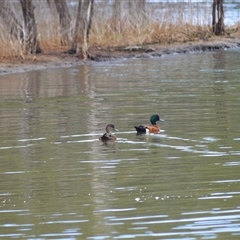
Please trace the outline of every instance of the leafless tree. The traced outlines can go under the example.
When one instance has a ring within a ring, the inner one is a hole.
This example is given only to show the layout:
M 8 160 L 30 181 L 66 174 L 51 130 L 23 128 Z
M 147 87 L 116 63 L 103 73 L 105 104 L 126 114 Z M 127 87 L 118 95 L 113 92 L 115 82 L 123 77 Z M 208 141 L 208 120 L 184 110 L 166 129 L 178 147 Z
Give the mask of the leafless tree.
M 224 13 L 223 4 L 223 0 L 213 0 L 212 9 L 212 26 L 214 34 L 219 35 L 223 34 L 224 32 Z
M 139 12 L 140 12 L 140 13 L 145 11 L 146 4 L 146 0 L 139 0 L 135 1 L 129 0 L 128 5 L 129 5 L 129 9 L 132 9 L 132 11 Z
M 24 32 L 24 38 L 23 40 L 24 46 L 23 46 L 26 53 L 30 53 L 33 54 L 41 52 L 39 41 L 37 39 L 37 26 L 35 21 L 34 8 L 33 3 L 32 5 L 32 0 L 20 0 L 23 15 L 24 23 L 24 28 L 23 26 Z
M 123 2 L 120 0 L 115 0 L 113 4 L 113 8 L 112 15 L 113 23 L 112 27 L 118 32 L 121 32 L 122 30 L 122 6 Z
M 59 21 L 61 28 L 62 37 L 61 42 L 62 45 L 65 46 L 70 42 L 70 36 L 71 18 L 70 13 L 67 4 L 66 0 L 47 0 L 48 4 L 52 7 L 54 5 L 55 5 L 57 12 L 59 16 Z
M 6 26 L 9 30 L 10 33 L 14 38 L 22 43 L 23 37 L 23 28 L 21 24 L 16 17 L 13 11 L 12 11 L 10 7 L 5 0 L 0 0 L 0 17 L 2 21 Z
M 94 0 L 79 0 L 75 27 L 74 33 L 74 37 L 71 52 L 75 52 L 81 57 L 85 60 L 88 56 L 88 51 L 89 35 L 91 27 L 93 11 L 93 8 Z
M 135 0 L 137 1 L 131 0 L 123 0 L 125 1 L 119 0 L 114 0 L 113 4 L 112 19 L 112 26 L 116 31 L 120 33 L 124 31 L 124 27 L 126 27 L 128 23 L 129 24 L 133 27 L 139 24 L 139 22 L 143 20 L 145 16 L 146 4 L 146 0 Z

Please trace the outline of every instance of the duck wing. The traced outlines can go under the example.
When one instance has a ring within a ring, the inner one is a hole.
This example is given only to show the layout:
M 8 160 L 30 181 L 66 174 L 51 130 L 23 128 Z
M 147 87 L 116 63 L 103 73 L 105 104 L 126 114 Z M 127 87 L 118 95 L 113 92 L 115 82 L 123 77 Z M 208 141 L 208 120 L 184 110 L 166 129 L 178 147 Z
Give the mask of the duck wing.
M 116 136 L 112 134 L 108 133 L 103 134 L 100 138 L 99 136 L 99 139 L 100 141 L 104 142 L 112 140 L 116 140 Z
M 138 125 L 140 126 L 135 126 L 135 128 L 138 134 L 139 133 L 146 133 L 146 131 L 147 127 L 142 125 Z

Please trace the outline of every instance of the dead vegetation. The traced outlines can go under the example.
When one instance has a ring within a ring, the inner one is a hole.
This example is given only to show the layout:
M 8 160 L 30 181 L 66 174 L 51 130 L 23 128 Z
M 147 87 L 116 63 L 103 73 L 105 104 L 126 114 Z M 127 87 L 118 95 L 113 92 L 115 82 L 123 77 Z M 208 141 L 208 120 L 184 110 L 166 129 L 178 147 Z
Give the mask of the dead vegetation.
M 91 26 L 91 31 L 88 38 L 90 48 L 101 49 L 107 48 L 135 46 L 142 46 L 155 43 L 165 45 L 167 44 L 192 42 L 201 40 L 206 41 L 210 40 L 213 36 L 212 25 L 212 9 L 207 0 L 201 2 L 200 4 L 190 0 L 186 2 L 178 0 L 174 2 L 168 2 L 150 3 L 143 0 L 136 1 L 126 0 L 116 0 L 107 5 L 105 1 L 95 1 Z M 35 18 L 37 29 L 37 40 L 42 52 L 47 54 L 52 53 L 72 52 L 68 51 L 74 48 L 74 40 L 76 43 L 76 37 L 75 32 L 78 16 L 78 1 L 67 1 L 61 0 L 66 4 L 58 6 L 59 1 L 51 0 L 44 1 L 32 0 L 34 6 Z M 29 58 L 29 54 L 22 47 L 24 29 L 22 25 L 17 25 L 12 21 L 23 22 L 23 16 L 19 12 L 20 5 L 15 1 L 9 1 L 7 7 L 16 18 L 13 18 L 11 23 L 8 18 L 8 24 L 2 20 L 0 23 L 0 39 L 1 43 L 0 50 L 0 58 L 16 58 L 25 59 Z M 225 33 L 230 35 L 238 33 L 238 24 L 228 29 L 225 29 Z M 64 17 L 64 21 L 61 21 L 61 6 L 68 10 Z M 11 30 L 20 33 L 15 35 L 11 34 Z M 14 30 L 12 26 L 20 28 Z

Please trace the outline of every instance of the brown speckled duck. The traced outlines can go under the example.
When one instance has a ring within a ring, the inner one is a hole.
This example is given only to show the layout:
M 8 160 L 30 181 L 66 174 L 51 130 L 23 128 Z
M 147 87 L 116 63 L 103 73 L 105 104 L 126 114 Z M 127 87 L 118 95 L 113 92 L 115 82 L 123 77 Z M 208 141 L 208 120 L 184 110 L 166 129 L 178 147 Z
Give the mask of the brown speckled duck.
M 114 131 L 118 131 L 113 124 L 108 124 L 106 127 L 106 133 L 105 133 L 101 136 L 99 138 L 100 141 L 105 142 L 110 141 L 114 141 L 118 138 L 113 134 L 111 133 Z

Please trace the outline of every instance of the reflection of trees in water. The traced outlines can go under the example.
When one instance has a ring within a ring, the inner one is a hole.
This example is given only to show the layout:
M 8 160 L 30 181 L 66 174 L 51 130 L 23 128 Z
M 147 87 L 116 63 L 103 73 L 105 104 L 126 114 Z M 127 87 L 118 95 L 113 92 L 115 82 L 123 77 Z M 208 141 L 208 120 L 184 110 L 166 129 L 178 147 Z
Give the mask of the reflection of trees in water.
M 99 125 L 102 125 L 102 120 L 99 116 L 99 102 L 106 101 L 102 98 L 97 98 L 96 87 L 96 83 L 90 76 L 89 66 L 83 65 L 75 72 L 72 78 L 68 71 L 60 70 L 55 70 L 51 73 L 44 71 L 31 72 L 23 76 L 18 82 L 14 79 L 9 83 L 16 82 L 17 87 L 13 88 L 11 84 L 0 82 L 3 87 L 0 91 L 8 91 L 9 95 L 5 97 L 11 101 L 20 100 L 15 112 L 16 122 L 19 126 L 19 133 L 15 133 L 19 139 L 30 139 L 42 137 L 47 139 L 35 142 L 28 141 L 35 144 L 31 147 L 27 147 L 20 150 L 20 156 L 21 162 L 24 158 L 23 168 L 30 174 L 21 174 L 19 181 L 24 184 L 18 188 L 27 196 L 31 196 L 32 199 L 38 199 L 38 202 L 34 201 L 34 204 L 29 204 L 30 211 L 37 212 L 41 209 L 43 204 L 48 210 L 43 209 L 42 214 L 46 216 L 56 209 L 67 210 L 67 206 L 62 206 L 63 199 L 55 199 L 60 193 L 65 195 L 71 197 L 73 189 L 72 183 L 67 179 L 69 172 L 64 173 L 59 170 L 64 169 L 73 168 L 68 162 L 71 156 L 68 149 L 75 146 L 63 144 L 54 144 L 54 142 L 61 141 L 61 136 L 68 134 L 79 134 L 83 128 L 88 133 L 94 132 Z M 84 216 L 93 222 L 91 232 L 98 234 L 102 233 L 106 234 L 113 231 L 104 223 L 108 214 L 102 210 L 110 208 L 106 204 L 106 199 L 110 198 L 109 186 L 105 179 L 107 169 L 101 167 L 106 163 L 97 162 L 86 164 L 85 172 L 92 176 L 87 178 L 84 189 L 78 189 L 84 185 L 82 183 L 73 190 L 81 194 L 88 192 L 90 195 L 87 199 L 84 195 L 84 200 L 79 200 L 81 204 L 89 198 L 92 202 L 89 203 L 89 216 Z M 97 160 L 107 146 L 103 146 L 97 141 L 92 143 L 91 148 L 86 160 Z M 1 122 L 2 128 L 8 128 L 8 120 Z M 9 115 L 10 110 L 7 108 L 1 114 Z M 105 112 L 105 120 L 111 112 Z M 84 180 L 80 173 L 79 181 Z M 82 228 L 83 232 L 89 232 L 89 230 Z M 105 81 L 104 85 L 113 84 Z M 34 222 L 34 220 L 30 217 L 29 221 Z M 93 140 L 98 136 L 92 136 Z M 44 199 L 54 199 L 47 201 Z M 103 229 L 103 225 L 108 228 Z M 85 227 L 89 228 L 89 224 Z
M 214 81 L 213 89 L 215 105 L 215 111 L 216 117 L 215 121 L 216 123 L 215 127 L 217 131 L 220 135 L 221 139 L 226 139 L 227 135 L 228 124 L 228 120 L 227 115 L 228 117 L 227 102 L 227 94 L 225 88 L 226 88 L 226 84 L 225 82 L 228 77 L 225 72 L 226 66 L 225 52 L 220 52 L 212 55 L 216 58 L 216 61 L 214 61 L 214 70 L 215 70 L 213 79 Z M 224 129 L 225 131 L 222 130 Z
M 102 146 L 99 141 L 92 141 L 91 149 L 87 159 L 94 162 L 88 164 L 89 166 L 88 172 L 91 174 L 91 178 L 87 184 L 89 184 L 89 192 L 91 195 L 92 204 L 91 205 L 91 210 L 89 213 L 89 218 L 92 223 L 90 232 L 94 235 L 100 235 L 104 234 L 107 235 L 113 231 L 111 226 L 107 224 L 107 220 L 106 216 L 110 213 L 103 211 L 110 208 L 107 204 L 109 201 L 106 200 L 110 198 L 109 185 L 110 183 L 106 181 L 106 172 L 108 169 L 103 167 L 107 163 L 100 161 L 99 156 L 103 155 L 102 154 L 103 148 L 106 148 L 106 146 Z M 84 90 L 88 98 L 89 105 L 85 121 L 86 121 L 86 130 L 89 134 L 95 132 L 99 125 L 101 126 L 103 121 L 99 116 L 99 114 L 101 103 L 104 99 L 98 97 L 98 92 L 96 92 L 98 82 L 94 81 L 92 77 L 90 77 L 91 73 L 88 65 L 84 65 L 79 68 L 79 70 L 81 73 L 81 79 L 78 79 L 85 84 Z M 110 118 L 110 112 L 105 112 L 104 120 Z M 92 136 L 92 139 L 95 140 L 98 136 Z M 100 83 L 104 86 L 104 81 Z
M 217 140 L 218 147 L 217 151 L 222 153 L 222 150 L 218 148 L 224 145 L 224 147 L 228 146 L 228 134 L 229 124 L 228 117 L 227 98 L 226 85 L 225 81 L 226 81 L 228 77 L 225 71 L 227 62 L 225 58 L 225 52 L 220 52 L 212 55 L 215 57 L 215 58 L 213 70 L 215 71 L 213 77 L 213 91 L 214 95 L 213 99 L 215 102 L 215 136 L 217 136 L 218 142 Z M 229 159 L 229 155 L 225 156 L 223 155 L 219 161 L 223 161 L 227 162 Z
M 64 123 L 67 125 L 68 118 L 76 118 L 72 115 L 77 113 L 77 108 L 80 100 L 87 102 L 82 93 L 88 92 L 88 84 L 83 77 L 72 77 L 68 70 L 63 69 L 55 70 L 53 71 L 49 70 L 39 71 L 34 71 L 24 74 L 20 74 L 20 77 L 15 75 L 10 75 L 5 78 L 0 79 L 0 93 L 3 99 L 7 99 L 6 103 L 11 102 L 20 104 L 24 104 L 21 106 L 16 106 L 14 114 L 15 116 L 17 112 L 21 116 L 23 112 L 23 119 L 17 119 L 17 124 L 24 126 L 28 125 L 28 130 L 21 129 L 21 134 L 26 133 L 32 133 L 34 132 L 29 130 L 32 124 L 37 124 L 38 120 L 43 123 L 43 117 L 56 118 L 52 115 L 56 114 L 58 115 L 57 119 L 60 122 L 59 131 L 63 132 Z M 2 116 L 7 116 L 11 117 L 11 109 L 5 108 L 1 112 Z M 3 128 L 9 125 L 8 121 L 4 122 L 0 121 Z M 39 129 L 36 125 L 31 128 Z M 77 99 L 78 96 L 83 98 L 81 99 Z M 73 99 L 68 97 L 73 96 Z M 27 137 L 26 135 L 21 137 Z

